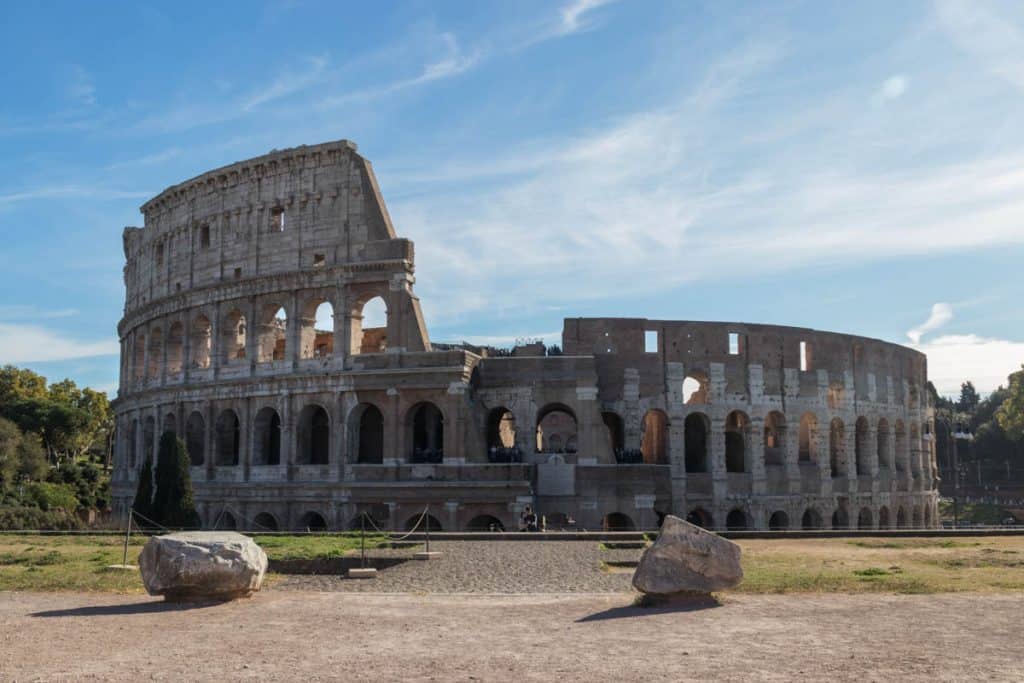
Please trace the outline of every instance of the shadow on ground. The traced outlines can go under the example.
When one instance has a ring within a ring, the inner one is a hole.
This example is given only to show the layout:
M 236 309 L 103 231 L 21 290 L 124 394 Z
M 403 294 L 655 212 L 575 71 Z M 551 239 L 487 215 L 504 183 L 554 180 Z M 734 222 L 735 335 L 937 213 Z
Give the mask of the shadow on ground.
M 723 603 L 711 596 L 689 597 L 662 599 L 651 599 L 647 595 L 639 599 L 639 603 L 626 606 L 615 607 L 577 619 L 578 623 L 624 618 L 636 618 L 661 614 L 690 612 L 721 607 Z
M 124 604 L 91 606 L 35 612 L 29 616 L 46 618 L 57 617 L 72 617 L 111 616 L 158 613 L 191 610 L 218 606 L 224 604 L 223 602 L 170 602 L 162 600 L 150 600 L 148 601 Z

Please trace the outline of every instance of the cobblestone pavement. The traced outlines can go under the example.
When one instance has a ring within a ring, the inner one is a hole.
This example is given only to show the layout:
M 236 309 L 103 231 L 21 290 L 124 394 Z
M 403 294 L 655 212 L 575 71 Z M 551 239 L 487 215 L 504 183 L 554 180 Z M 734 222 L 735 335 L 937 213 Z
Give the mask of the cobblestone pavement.
M 334 575 L 287 575 L 272 583 L 273 590 L 307 590 L 388 593 L 582 593 L 631 591 L 632 571 L 608 571 L 601 562 L 637 560 L 641 550 L 604 550 L 597 541 L 448 541 L 431 543 L 431 549 L 442 553 L 441 557 L 429 560 L 412 560 L 379 572 L 377 578 L 368 580 L 350 579 Z

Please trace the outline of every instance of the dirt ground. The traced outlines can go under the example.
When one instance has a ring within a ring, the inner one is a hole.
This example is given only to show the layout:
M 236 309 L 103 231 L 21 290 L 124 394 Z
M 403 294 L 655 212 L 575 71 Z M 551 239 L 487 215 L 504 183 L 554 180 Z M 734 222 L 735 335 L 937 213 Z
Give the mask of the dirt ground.
M 1017 594 L 963 594 L 907 595 L 881 594 L 727 595 L 720 604 L 695 608 L 633 608 L 631 594 L 436 595 L 271 591 L 235 603 L 187 608 L 170 606 L 151 598 L 102 594 L 0 592 L 0 680 L 235 680 L 562 680 L 981 680 L 1024 681 L 1021 621 L 1024 596 Z

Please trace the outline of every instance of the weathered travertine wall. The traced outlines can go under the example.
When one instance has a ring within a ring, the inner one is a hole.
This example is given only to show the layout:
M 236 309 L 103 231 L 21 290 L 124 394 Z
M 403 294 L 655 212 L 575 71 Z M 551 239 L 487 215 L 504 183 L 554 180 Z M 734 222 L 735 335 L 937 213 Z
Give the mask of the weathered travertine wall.
M 854 336 L 767 325 L 625 319 L 567 319 L 563 334 L 563 355 L 547 356 L 537 347 L 523 347 L 513 356 L 461 345 L 431 345 L 415 293 L 413 243 L 396 236 L 369 163 L 346 141 L 276 152 L 210 172 L 162 192 L 142 207 L 146 227 L 124 230 L 126 310 L 119 327 L 122 347 L 114 499 L 123 514 L 136 491 L 138 471 L 165 429 L 179 433 L 190 448 L 197 499 L 206 526 L 348 527 L 365 511 L 381 524 L 400 528 L 428 507 L 436 525 L 452 530 L 496 524 L 514 529 L 523 506 L 532 503 L 553 527 L 652 526 L 668 511 L 714 527 L 932 526 L 937 522 L 932 416 L 925 401 L 925 356 L 904 347 Z M 364 307 L 377 298 L 387 307 L 386 325 L 364 329 Z

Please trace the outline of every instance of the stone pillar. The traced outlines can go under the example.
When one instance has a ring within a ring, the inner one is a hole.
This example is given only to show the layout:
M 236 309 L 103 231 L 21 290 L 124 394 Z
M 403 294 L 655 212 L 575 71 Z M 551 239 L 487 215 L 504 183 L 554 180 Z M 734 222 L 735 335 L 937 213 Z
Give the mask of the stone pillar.
M 715 510 L 714 514 L 716 523 L 720 521 L 719 517 L 721 512 L 718 508 L 723 502 L 728 492 L 728 478 L 725 459 L 725 423 L 724 419 L 716 417 L 710 420 L 709 448 L 710 470 L 712 475 L 713 493 L 713 498 Z
M 298 292 L 294 290 L 291 294 L 289 301 L 290 313 L 287 320 L 286 329 L 286 344 L 285 359 L 290 367 L 295 368 L 298 360 L 302 358 L 301 350 L 302 334 L 303 325 L 309 323 L 315 331 L 315 311 L 312 323 L 304 318 L 304 312 L 299 310 L 300 302 Z
M 685 369 L 682 363 L 668 362 L 666 366 L 667 396 L 666 404 L 669 423 L 669 437 L 668 452 L 670 468 L 672 501 L 671 506 L 671 513 L 685 519 L 686 487 L 685 448 L 685 413 L 683 407 L 682 385 L 685 380 Z
M 576 387 L 577 409 L 577 463 L 582 464 L 591 464 L 597 462 L 597 454 L 593 416 L 598 411 L 597 402 L 597 387 Z
M 245 352 L 250 375 L 255 374 L 255 367 L 259 357 L 259 335 L 261 326 L 259 322 L 260 308 L 251 297 L 242 307 L 246 322 Z
M 745 456 L 747 460 L 745 470 L 751 473 L 753 493 L 763 495 L 766 489 L 766 474 L 764 440 L 764 417 L 758 416 L 751 420 L 750 426 L 745 437 L 748 443 L 745 449 Z
M 293 397 L 290 393 L 286 393 L 281 396 L 281 406 L 282 410 L 281 419 L 280 454 L 281 480 L 290 480 L 292 467 L 294 463 L 295 420 L 293 406 Z
M 641 422 L 642 418 L 639 406 L 639 370 L 632 368 L 624 369 L 623 392 L 623 428 L 624 432 L 623 447 L 627 450 L 636 450 L 641 448 L 642 433 Z
M 383 443 L 385 462 L 389 459 L 395 463 L 406 462 L 408 454 L 406 450 L 404 429 L 401 429 L 400 402 L 398 390 L 390 387 L 387 391 L 388 401 L 388 407 L 384 417 L 385 427 Z

